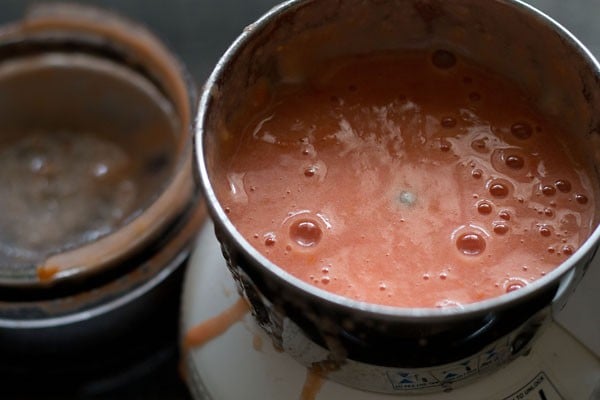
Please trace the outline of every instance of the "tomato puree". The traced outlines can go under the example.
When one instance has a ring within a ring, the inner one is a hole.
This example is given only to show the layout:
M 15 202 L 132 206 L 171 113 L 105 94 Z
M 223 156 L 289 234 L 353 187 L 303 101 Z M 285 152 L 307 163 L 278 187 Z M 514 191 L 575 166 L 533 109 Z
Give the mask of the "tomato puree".
M 259 81 L 245 108 L 230 123 L 219 154 L 220 171 L 214 181 L 218 197 L 228 216 L 247 241 L 279 267 L 315 286 L 358 301 L 405 307 L 456 307 L 516 290 L 543 276 L 571 255 L 590 234 L 595 202 L 592 184 L 581 159 L 556 122 L 543 118 L 532 105 L 533 101 L 507 80 L 446 50 L 374 54 L 337 59 L 323 65 L 305 81 L 276 84 Z

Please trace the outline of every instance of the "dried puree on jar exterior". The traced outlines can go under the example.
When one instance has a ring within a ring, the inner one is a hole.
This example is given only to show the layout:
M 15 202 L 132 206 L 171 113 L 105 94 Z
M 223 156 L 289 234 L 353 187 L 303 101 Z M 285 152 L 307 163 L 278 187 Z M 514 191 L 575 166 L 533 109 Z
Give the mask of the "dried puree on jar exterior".
M 489 298 L 520 288 L 550 271 L 572 254 L 590 234 L 595 202 L 591 180 L 575 151 L 566 144 L 558 126 L 537 113 L 526 96 L 507 81 L 444 50 L 373 54 L 330 61 L 305 82 L 270 86 L 262 81 L 248 106 L 228 128 L 233 134 L 222 144 L 219 173 L 214 181 L 219 199 L 234 225 L 254 247 L 277 265 L 302 280 L 339 295 L 366 302 L 405 307 L 452 307 Z

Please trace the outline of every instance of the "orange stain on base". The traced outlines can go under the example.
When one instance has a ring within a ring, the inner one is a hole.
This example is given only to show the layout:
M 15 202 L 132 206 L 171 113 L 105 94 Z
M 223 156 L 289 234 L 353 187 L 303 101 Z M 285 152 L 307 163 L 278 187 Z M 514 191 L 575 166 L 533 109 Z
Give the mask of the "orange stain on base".
M 300 400 L 315 400 L 318 393 L 323 385 L 325 380 L 322 375 L 317 372 L 317 369 L 313 368 L 307 368 L 307 373 L 303 388 L 300 396 Z
M 204 345 L 204 344 L 227 331 L 231 326 L 243 318 L 249 311 L 249 306 L 243 298 L 240 298 L 237 302 L 220 314 L 201 323 L 191 328 L 186 334 L 183 343 L 183 347 L 184 351 L 190 348 Z
M 339 369 L 340 363 L 332 360 L 322 360 L 322 361 L 313 363 L 311 367 L 307 368 L 307 373 L 304 385 L 301 393 L 300 400 L 315 400 L 323 385 L 328 374 Z

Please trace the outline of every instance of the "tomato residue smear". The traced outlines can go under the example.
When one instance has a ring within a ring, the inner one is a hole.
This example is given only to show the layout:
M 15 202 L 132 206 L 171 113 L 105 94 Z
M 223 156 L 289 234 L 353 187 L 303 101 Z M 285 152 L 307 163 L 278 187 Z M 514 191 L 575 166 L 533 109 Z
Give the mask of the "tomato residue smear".
M 300 397 L 300 400 L 314 400 L 319 392 L 325 380 L 318 372 L 311 368 L 307 368 L 306 378 L 304 383 Z
M 237 302 L 220 314 L 205 321 L 191 328 L 186 334 L 183 343 L 183 347 L 184 351 L 193 347 L 201 346 L 225 332 L 234 324 L 242 319 L 249 311 L 249 306 L 243 298 L 239 298 Z

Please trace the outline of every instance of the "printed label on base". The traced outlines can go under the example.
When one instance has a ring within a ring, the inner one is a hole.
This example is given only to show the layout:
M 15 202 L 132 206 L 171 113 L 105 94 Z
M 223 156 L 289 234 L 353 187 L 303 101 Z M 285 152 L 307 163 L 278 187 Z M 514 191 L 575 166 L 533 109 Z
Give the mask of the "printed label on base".
M 509 396 L 504 398 L 503 400 L 564 400 L 554 385 L 545 374 L 544 372 L 540 372 L 537 376 L 521 388 Z

